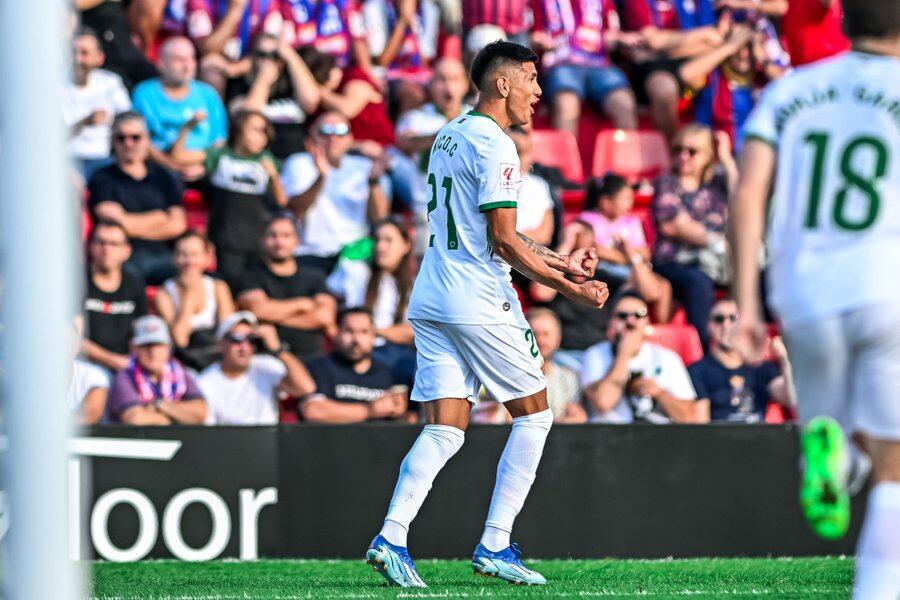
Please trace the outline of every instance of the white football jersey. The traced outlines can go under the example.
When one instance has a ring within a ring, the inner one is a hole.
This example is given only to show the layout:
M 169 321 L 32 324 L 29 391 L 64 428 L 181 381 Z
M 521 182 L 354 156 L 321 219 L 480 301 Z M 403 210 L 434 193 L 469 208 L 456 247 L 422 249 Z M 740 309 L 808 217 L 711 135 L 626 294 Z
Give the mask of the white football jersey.
M 852 52 L 800 68 L 769 86 L 746 124 L 746 136 L 770 143 L 778 152 L 773 196 L 770 202 L 767 239 L 771 260 L 768 272 L 771 303 L 786 323 L 816 318 L 900 297 L 900 99 L 900 59 Z
M 471 325 L 507 323 L 527 326 L 510 277 L 510 266 L 493 253 L 484 211 L 505 207 L 516 208 L 521 182 L 520 164 L 513 141 L 491 117 L 473 110 L 454 119 L 439 131 L 430 152 L 427 180 L 430 193 L 428 207 L 429 233 L 428 246 L 411 295 L 407 318 Z

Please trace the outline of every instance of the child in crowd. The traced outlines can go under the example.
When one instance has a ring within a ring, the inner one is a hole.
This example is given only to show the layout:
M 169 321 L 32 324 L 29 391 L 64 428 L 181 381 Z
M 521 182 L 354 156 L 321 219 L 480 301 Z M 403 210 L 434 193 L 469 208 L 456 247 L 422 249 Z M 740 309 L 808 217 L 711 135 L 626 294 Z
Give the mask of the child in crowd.
M 650 252 L 639 216 L 631 213 L 634 199 L 633 189 L 623 177 L 609 173 L 601 179 L 588 180 L 584 211 L 566 229 L 560 251 L 565 253 L 590 243 L 597 248 L 600 260 L 597 269 L 602 280 L 615 279 L 630 288 L 635 288 L 652 306 L 652 312 L 656 322 L 667 322 L 671 315 L 671 286 L 665 279 L 654 273 L 649 262 Z

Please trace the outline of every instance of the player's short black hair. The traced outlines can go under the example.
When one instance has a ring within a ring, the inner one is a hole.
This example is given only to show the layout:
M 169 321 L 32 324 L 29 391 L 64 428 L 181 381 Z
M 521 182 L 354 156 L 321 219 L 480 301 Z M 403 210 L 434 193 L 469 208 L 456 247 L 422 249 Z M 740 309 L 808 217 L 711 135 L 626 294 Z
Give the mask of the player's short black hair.
M 345 308 L 339 311 L 337 317 L 337 323 L 339 327 L 342 327 L 346 318 L 352 315 L 366 315 L 374 324 L 374 319 L 373 312 L 369 309 L 363 306 L 356 307 L 351 307 Z
M 584 210 L 595 210 L 599 204 L 600 199 L 604 197 L 613 197 L 629 185 L 627 180 L 622 176 L 612 173 L 608 173 L 602 177 L 589 179 L 586 185 L 586 189 L 584 206 Z
M 475 86 L 483 92 L 484 88 L 486 75 L 499 65 L 514 63 L 522 64 L 529 62 L 537 63 L 538 57 L 531 49 L 519 44 L 502 40 L 497 40 L 484 47 L 475 57 L 472 63 L 470 74 Z
M 844 0 L 842 4 L 844 33 L 850 38 L 860 38 L 864 37 L 881 38 L 891 37 L 900 34 L 900 3 L 896 0 Z

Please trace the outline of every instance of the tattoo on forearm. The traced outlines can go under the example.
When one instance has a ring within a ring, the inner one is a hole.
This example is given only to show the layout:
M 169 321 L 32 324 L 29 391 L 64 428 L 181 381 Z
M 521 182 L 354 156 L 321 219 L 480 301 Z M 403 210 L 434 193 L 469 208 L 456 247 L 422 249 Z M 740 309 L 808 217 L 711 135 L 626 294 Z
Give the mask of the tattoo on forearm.
M 557 270 L 565 272 L 565 268 L 567 263 L 567 256 L 556 252 L 538 243 L 517 231 L 517 235 L 524 244 L 547 265 Z

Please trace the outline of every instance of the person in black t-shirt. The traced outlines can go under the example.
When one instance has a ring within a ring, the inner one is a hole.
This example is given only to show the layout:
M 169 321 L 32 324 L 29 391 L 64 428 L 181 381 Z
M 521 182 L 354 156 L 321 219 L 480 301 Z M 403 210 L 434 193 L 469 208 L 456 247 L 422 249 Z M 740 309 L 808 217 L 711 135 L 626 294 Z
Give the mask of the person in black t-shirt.
M 405 416 L 407 405 L 407 391 L 405 386 L 400 386 L 389 365 L 372 358 L 372 351 L 376 336 L 372 313 L 366 308 L 344 309 L 339 318 L 339 329 L 334 341 L 336 350 L 329 355 L 308 362 L 307 367 L 316 387 L 315 391 L 303 398 L 297 407 L 303 420 L 333 423 L 347 423 L 378 419 L 400 419 Z
M 276 325 L 279 336 L 290 348 L 291 352 L 301 359 L 311 358 L 323 353 L 325 335 L 335 330 L 336 300 L 327 293 L 324 276 L 317 270 L 298 265 L 293 253 L 298 245 L 298 238 L 293 219 L 283 216 L 276 216 L 268 225 L 263 239 L 264 261 L 246 273 L 239 287 L 238 302 L 241 308 L 253 312 L 260 320 Z
M 713 306 L 709 321 L 710 349 L 704 357 L 690 366 L 688 370 L 698 398 L 710 400 L 711 421 L 754 422 L 763 422 L 769 398 L 783 405 L 791 407 L 797 405 L 791 377 L 791 368 L 784 346 L 778 338 L 773 342 L 773 351 L 779 363 L 769 361 L 756 365 L 745 364 L 741 354 L 730 344 L 730 334 L 738 315 L 736 302 L 728 298 L 717 301 Z
M 113 124 L 113 147 L 116 163 L 95 172 L 89 182 L 89 206 L 94 220 L 107 219 L 121 223 L 131 240 L 133 250 L 129 265 L 139 271 L 150 285 L 158 285 L 175 273 L 170 242 L 186 230 L 186 217 L 182 202 L 182 186 L 177 177 L 165 168 L 149 161 L 150 143 L 144 118 L 135 111 L 118 114 Z
M 148 313 L 144 283 L 140 276 L 122 269 L 122 265 L 129 257 L 131 249 L 125 230 L 120 224 L 112 221 L 99 221 L 94 225 L 89 243 L 90 264 L 87 276 L 84 305 L 86 334 L 81 346 L 81 354 L 89 360 L 114 371 L 122 369 L 128 365 L 133 323 L 135 319 Z

